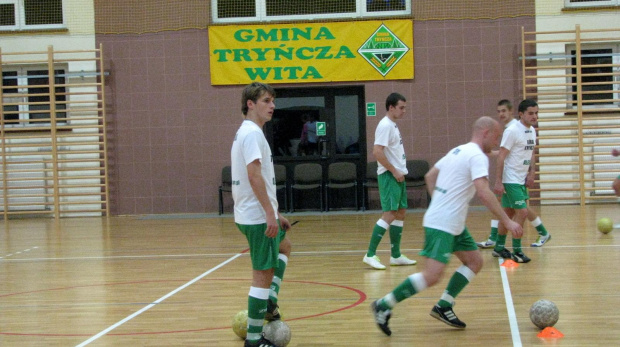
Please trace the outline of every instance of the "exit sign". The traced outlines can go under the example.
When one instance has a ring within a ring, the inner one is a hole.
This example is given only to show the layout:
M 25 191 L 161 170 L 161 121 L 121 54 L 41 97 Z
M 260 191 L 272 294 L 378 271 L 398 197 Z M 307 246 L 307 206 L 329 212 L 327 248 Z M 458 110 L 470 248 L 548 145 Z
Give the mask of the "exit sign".
M 367 116 L 376 116 L 376 103 L 366 103 L 366 108 Z
M 326 123 L 324 122 L 317 122 L 316 125 L 316 130 L 317 136 L 326 136 Z

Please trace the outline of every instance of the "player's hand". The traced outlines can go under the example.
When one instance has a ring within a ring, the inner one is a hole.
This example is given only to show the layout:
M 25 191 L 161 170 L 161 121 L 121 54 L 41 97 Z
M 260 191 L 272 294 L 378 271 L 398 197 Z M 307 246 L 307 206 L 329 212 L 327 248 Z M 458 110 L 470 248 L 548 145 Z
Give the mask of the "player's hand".
M 290 222 L 284 217 L 280 214 L 279 213 L 279 218 L 281 227 L 285 230 L 288 231 L 291 227 L 292 226 Z
M 534 179 L 534 175 L 527 174 L 526 180 L 525 184 L 527 188 L 534 188 L 535 181 Z
M 274 215 L 268 214 L 266 220 L 267 218 L 267 227 L 265 231 L 265 236 L 272 238 L 276 237 L 278 233 L 279 229 L 279 225 Z
M 500 182 L 496 182 L 494 185 L 493 191 L 497 196 L 501 197 L 505 191 L 503 184 Z
M 523 234 L 523 230 L 522 226 L 514 221 L 510 220 L 506 225 L 506 227 L 512 234 L 514 238 L 521 238 Z
M 611 154 L 613 154 L 611 155 L 615 157 L 620 156 L 620 150 L 619 150 L 615 148 L 613 148 Z
M 395 178 L 397 182 L 401 182 L 405 181 L 405 177 L 401 171 L 395 170 L 396 171 L 395 175 L 393 172 L 393 175 Z

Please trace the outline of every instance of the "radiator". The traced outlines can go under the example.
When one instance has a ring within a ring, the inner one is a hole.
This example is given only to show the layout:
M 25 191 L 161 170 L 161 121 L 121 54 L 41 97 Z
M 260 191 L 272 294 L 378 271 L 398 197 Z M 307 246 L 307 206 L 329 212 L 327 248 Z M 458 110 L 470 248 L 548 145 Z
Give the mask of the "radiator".
M 8 211 L 32 211 L 45 210 L 47 201 L 45 183 L 45 163 L 25 163 L 15 164 L 7 163 L 7 169 L 8 175 L 7 188 L 9 197 L 8 202 L 9 207 Z M 4 200 L 4 179 L 3 172 L 0 170 L 0 179 L 2 183 L 0 186 L 0 211 L 5 211 Z

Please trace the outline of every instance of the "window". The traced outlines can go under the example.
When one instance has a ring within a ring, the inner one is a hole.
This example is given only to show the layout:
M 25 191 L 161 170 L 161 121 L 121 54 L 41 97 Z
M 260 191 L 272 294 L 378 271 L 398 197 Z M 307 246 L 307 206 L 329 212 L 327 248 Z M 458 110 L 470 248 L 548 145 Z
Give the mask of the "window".
M 581 50 L 581 83 L 582 99 L 584 107 L 616 107 L 620 105 L 620 79 L 617 73 L 614 73 L 614 64 L 617 67 L 620 62 L 620 43 L 591 47 L 587 47 Z M 577 64 L 576 49 L 570 49 L 571 65 L 574 66 Z M 577 69 L 573 67 L 570 73 L 575 76 L 570 78 L 572 83 L 577 83 Z M 577 101 L 577 85 L 572 85 L 573 101 Z M 576 107 L 576 103 L 572 104 Z
M 573 8 L 584 7 L 588 7 L 609 6 L 620 6 L 620 0 L 565 0 L 565 6 Z
M 359 18 L 399 16 L 411 14 L 411 1 L 407 0 L 212 0 L 213 21 L 217 23 L 232 22 L 251 22 L 283 20 L 306 20 L 346 18 Z
M 63 21 L 63 11 L 62 0 L 0 0 L 0 30 L 17 30 L 40 29 L 51 29 L 64 28 Z
M 4 115 L 5 127 L 38 127 L 50 125 L 50 80 L 48 74 L 48 70 L 44 70 L 39 68 L 17 68 L 3 67 L 2 78 L 2 102 Z M 56 69 L 54 72 L 54 84 L 57 86 L 54 88 L 55 100 L 56 119 L 64 122 L 67 116 L 63 110 L 66 110 L 66 91 L 65 84 L 66 78 L 64 69 Z

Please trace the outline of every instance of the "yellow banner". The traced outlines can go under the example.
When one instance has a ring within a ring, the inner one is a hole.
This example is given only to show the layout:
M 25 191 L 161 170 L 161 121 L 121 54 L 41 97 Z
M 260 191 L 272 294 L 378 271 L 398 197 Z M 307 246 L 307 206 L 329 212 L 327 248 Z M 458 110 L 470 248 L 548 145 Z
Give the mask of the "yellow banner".
M 211 85 L 223 85 L 246 84 L 256 81 L 268 83 L 304 83 L 410 79 L 414 77 L 413 24 L 411 20 L 390 20 L 386 21 L 368 21 L 317 23 L 302 23 L 270 25 L 209 26 L 210 61 Z

